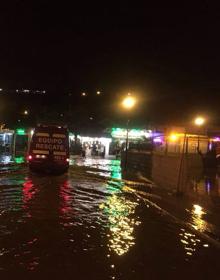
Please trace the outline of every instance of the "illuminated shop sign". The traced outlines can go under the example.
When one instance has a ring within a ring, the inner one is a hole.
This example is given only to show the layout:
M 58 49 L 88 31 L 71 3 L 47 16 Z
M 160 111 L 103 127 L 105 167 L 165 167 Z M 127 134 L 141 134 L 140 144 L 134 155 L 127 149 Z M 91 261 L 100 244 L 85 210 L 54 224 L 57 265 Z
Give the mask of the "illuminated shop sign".
M 25 129 L 21 128 L 17 128 L 19 129 L 16 129 L 16 134 L 19 135 L 25 135 L 26 133 L 25 134 Z
M 131 139 L 135 139 L 148 138 L 152 137 L 152 131 L 150 130 L 133 129 L 129 129 L 128 134 L 128 138 Z M 111 136 L 114 138 L 126 138 L 127 136 L 127 129 L 121 128 L 112 128 Z

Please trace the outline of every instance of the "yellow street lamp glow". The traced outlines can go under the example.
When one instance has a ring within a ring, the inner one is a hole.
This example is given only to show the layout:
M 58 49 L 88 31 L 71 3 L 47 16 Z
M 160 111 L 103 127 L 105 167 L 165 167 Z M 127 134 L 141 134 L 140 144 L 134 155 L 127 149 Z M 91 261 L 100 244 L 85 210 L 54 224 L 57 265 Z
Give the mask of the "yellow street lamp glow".
M 28 115 L 28 111 L 26 109 L 24 112 L 24 115 Z
M 170 141 L 174 142 L 177 141 L 178 137 L 178 134 L 171 134 L 169 137 Z
M 194 125 L 201 126 L 205 123 L 205 119 L 202 117 L 197 117 L 194 122 L 196 124 Z
M 134 107 L 136 103 L 136 99 L 135 98 L 131 96 L 127 96 L 127 98 L 126 96 L 122 102 L 122 106 L 126 109 L 130 109 Z

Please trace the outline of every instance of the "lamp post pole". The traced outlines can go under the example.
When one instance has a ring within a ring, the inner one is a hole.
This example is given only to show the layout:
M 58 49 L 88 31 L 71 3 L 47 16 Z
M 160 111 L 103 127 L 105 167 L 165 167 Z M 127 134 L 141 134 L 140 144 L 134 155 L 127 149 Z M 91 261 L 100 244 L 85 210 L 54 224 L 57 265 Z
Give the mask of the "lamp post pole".
M 184 169 L 184 157 L 188 152 L 188 144 L 187 129 L 185 129 L 184 137 L 183 142 L 182 153 L 181 153 L 179 169 L 178 173 L 177 186 L 177 194 L 181 194 L 183 191 L 181 187 L 182 183 L 181 180 L 183 175 Z M 199 127 L 200 127 L 205 123 L 205 119 L 202 117 L 197 117 L 196 119 L 195 117 L 194 124 Z M 197 146 L 198 152 L 199 154 L 200 142 L 200 136 L 198 133 L 198 141 Z
M 198 137 L 197 150 L 198 154 L 199 153 L 200 147 L 200 137 L 199 133 L 201 132 L 198 132 Z
M 129 137 L 129 124 L 130 120 L 128 118 L 126 128 L 126 138 L 125 153 L 125 162 L 124 166 L 126 172 L 127 170 L 127 166 L 128 152 Z
M 200 116 L 200 117 L 195 118 L 194 123 L 196 126 L 200 128 L 203 124 L 204 126 L 205 120 L 204 118 Z M 198 135 L 197 150 L 199 154 L 200 148 L 200 134 L 199 136 L 200 130 L 198 130 Z
M 182 152 L 181 152 L 179 168 L 178 174 L 177 187 L 177 195 L 181 194 L 181 179 L 184 167 L 184 157 L 188 147 L 186 146 L 188 145 L 187 142 L 187 133 L 185 129 L 185 131 L 183 141 Z
M 132 96 L 131 95 L 129 92 L 128 94 L 122 101 L 122 106 L 125 110 L 130 111 L 133 109 L 136 103 L 136 98 Z M 126 136 L 125 151 L 125 155 L 124 168 L 126 172 L 127 170 L 128 153 L 129 137 L 129 125 L 130 121 L 128 118 L 126 128 Z

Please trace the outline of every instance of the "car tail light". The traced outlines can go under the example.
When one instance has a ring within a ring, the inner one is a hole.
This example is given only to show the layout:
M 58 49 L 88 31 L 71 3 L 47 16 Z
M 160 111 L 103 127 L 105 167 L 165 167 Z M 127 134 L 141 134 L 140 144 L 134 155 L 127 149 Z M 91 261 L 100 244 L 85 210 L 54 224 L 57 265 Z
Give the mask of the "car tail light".
M 28 160 L 32 160 L 32 155 L 29 155 L 28 158 Z

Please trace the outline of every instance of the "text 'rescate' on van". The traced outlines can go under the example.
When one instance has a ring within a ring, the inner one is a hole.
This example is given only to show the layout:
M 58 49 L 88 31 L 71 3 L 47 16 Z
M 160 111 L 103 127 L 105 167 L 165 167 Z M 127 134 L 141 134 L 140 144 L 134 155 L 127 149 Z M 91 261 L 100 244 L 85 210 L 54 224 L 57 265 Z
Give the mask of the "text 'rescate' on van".
M 29 164 L 29 168 L 34 171 L 51 171 L 64 172 L 68 170 L 69 164 L 69 136 L 68 131 L 66 127 L 51 125 L 40 125 L 35 128 L 30 142 L 29 149 L 28 157 L 27 159 Z

